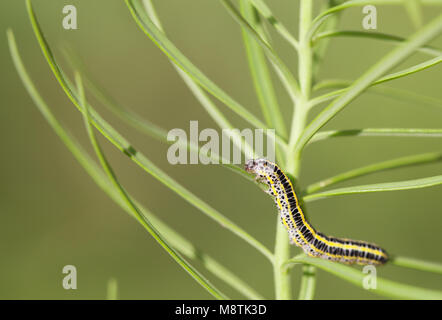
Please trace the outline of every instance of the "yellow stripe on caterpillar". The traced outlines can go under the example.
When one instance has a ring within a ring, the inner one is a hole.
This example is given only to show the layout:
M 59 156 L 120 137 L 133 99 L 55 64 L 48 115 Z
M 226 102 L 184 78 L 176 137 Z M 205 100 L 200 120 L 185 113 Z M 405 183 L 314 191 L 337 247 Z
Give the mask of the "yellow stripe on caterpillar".
M 255 174 L 257 180 L 265 182 L 269 187 L 267 193 L 273 197 L 278 209 L 283 224 L 288 230 L 290 237 L 294 244 L 302 248 L 308 255 L 349 264 L 354 263 L 363 264 L 382 264 L 388 261 L 388 256 L 385 250 L 374 244 L 368 242 L 337 238 L 324 235 L 313 228 L 306 219 L 299 202 L 292 183 L 285 173 L 275 164 L 265 159 L 264 159 L 248 160 L 245 166 L 245 170 L 251 173 Z

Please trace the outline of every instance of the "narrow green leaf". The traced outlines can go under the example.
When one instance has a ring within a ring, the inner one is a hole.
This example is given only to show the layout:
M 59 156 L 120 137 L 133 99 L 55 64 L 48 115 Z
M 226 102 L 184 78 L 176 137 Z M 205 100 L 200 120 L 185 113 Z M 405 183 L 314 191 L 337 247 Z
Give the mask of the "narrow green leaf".
M 113 200 L 132 216 L 133 214 L 119 195 L 111 185 L 104 174 L 94 162 L 80 146 L 66 131 L 53 115 L 46 103 L 43 100 L 31 80 L 20 58 L 12 31 L 8 30 L 7 35 L 13 61 L 18 73 L 24 84 L 26 89 L 35 103 L 39 110 L 59 137 L 81 165 L 102 190 L 106 192 L 110 197 Z M 238 287 L 239 291 L 251 298 L 259 299 L 261 297 L 235 276 L 213 259 L 205 254 L 196 250 L 192 244 L 166 225 L 138 203 L 134 200 L 143 212 L 143 215 L 147 216 L 159 229 L 172 244 L 175 247 L 188 257 L 193 259 L 202 260 L 204 266 L 210 271 L 234 287 Z
M 257 96 L 260 103 L 261 109 L 268 127 L 275 128 L 277 134 L 286 140 L 287 138 L 287 130 L 274 90 L 271 77 L 267 65 L 267 61 L 262 49 L 255 39 L 242 26 L 242 32 L 247 58 L 249 63 L 249 67 Z M 240 0 L 241 13 L 248 22 L 259 34 L 265 40 L 265 32 L 261 18 L 253 5 L 247 0 Z M 278 145 L 276 145 L 276 158 L 283 166 L 284 160 L 284 150 Z
M 403 2 L 408 14 L 412 21 L 415 27 L 418 28 L 422 26 L 423 22 L 423 18 L 422 5 L 420 0 L 403 0 Z
M 442 299 L 442 291 L 427 289 L 400 283 L 389 280 L 380 277 L 376 277 L 376 289 L 371 289 L 368 291 L 385 297 L 397 299 L 435 299 L 439 300 Z M 291 259 L 287 264 L 287 266 L 300 263 L 314 266 L 329 273 L 353 284 L 363 289 L 364 278 L 368 275 L 352 267 L 346 265 L 317 258 L 309 257 L 303 254 L 301 254 Z
M 285 139 L 287 138 L 287 130 L 274 90 L 267 63 L 261 48 L 255 39 L 243 28 L 243 37 L 246 49 L 247 56 L 255 88 L 261 107 L 264 116 L 269 127 L 275 128 L 278 134 Z M 259 14 L 255 11 L 254 7 L 250 4 L 250 0 L 240 0 L 241 11 L 243 16 L 253 28 L 259 32 L 260 36 L 264 38 L 264 33 L 262 28 L 261 21 Z
M 367 86 L 367 90 L 376 85 L 403 77 L 425 70 L 442 62 L 442 54 L 441 56 L 428 60 L 424 62 L 396 72 L 387 75 L 381 78 L 374 82 L 368 87 Z M 341 96 L 349 90 L 352 84 L 347 88 L 342 89 L 327 93 L 321 96 L 311 99 L 309 103 L 309 109 L 319 104 L 333 99 Z
M 88 76 L 85 76 L 86 69 L 78 56 L 63 49 L 66 59 L 73 68 L 81 70 L 83 75 L 83 80 L 85 85 L 99 102 L 101 103 L 121 119 L 137 130 L 150 136 L 162 142 L 169 144 L 177 144 L 182 145 L 190 151 L 192 152 L 201 153 L 200 147 L 190 140 L 185 141 L 181 139 L 175 142 L 167 139 L 167 131 L 146 119 L 141 117 L 137 114 L 119 104 L 115 99 L 101 87 L 98 86 L 95 81 L 91 80 Z M 228 160 L 215 153 L 210 154 L 205 154 L 205 156 L 211 159 L 214 163 L 218 163 L 222 166 L 236 173 L 250 181 L 255 180 L 241 168 L 232 164 L 228 164 Z M 245 147 L 240 149 L 244 151 L 249 147 L 244 140 Z M 77 96 L 77 92 L 72 88 L 73 93 Z M 236 138 L 232 142 L 237 143 Z M 188 77 L 188 76 L 183 73 L 183 76 Z M 200 93 L 200 90 L 194 94 Z M 247 154 L 250 154 L 250 148 Z M 231 135 L 235 135 L 234 131 Z M 182 72 L 180 69 L 178 72 Z
M 277 19 L 263 0 L 246 0 L 254 5 L 254 6 L 259 12 L 275 29 L 285 40 L 297 50 L 298 48 L 298 42 L 292 35 L 284 25 Z
M 381 78 L 374 83 L 374 84 L 378 84 L 396 79 L 421 71 L 422 71 L 436 65 L 442 62 L 442 54 L 441 56 L 431 59 L 421 63 L 399 71 L 388 75 Z
M 303 197 L 304 202 L 308 202 L 323 198 L 342 195 L 355 194 L 375 192 L 398 191 L 403 190 L 408 190 L 421 188 L 430 187 L 442 184 L 442 175 L 430 177 L 403 181 L 383 183 L 374 184 L 341 188 L 311 194 Z
M 134 19 L 143 32 L 178 66 L 192 78 L 197 83 L 222 102 L 243 119 L 255 127 L 264 129 L 268 127 L 264 123 L 251 113 L 235 100 L 228 95 L 206 76 L 181 53 L 176 47 L 154 23 L 148 15 L 146 15 L 140 2 L 133 0 L 125 0 L 126 3 Z M 276 142 L 284 145 L 283 141 L 277 136 Z
M 313 21 L 309 33 L 309 37 L 313 37 L 314 34 L 325 21 L 334 14 L 346 9 L 353 7 L 363 6 L 368 5 L 402 5 L 404 0 L 351 0 L 337 6 L 334 6 L 318 15 Z M 436 5 L 440 6 L 442 3 L 440 0 L 421 0 L 421 5 Z
M 442 32 L 442 15 L 439 16 L 413 35 L 406 41 L 398 46 L 367 71 L 349 87 L 347 91 L 341 95 L 328 105 L 305 129 L 296 146 L 296 150 L 302 150 L 307 143 L 320 128 L 321 128 L 351 102 L 364 91 L 374 82 L 380 78 L 388 71 L 410 55 L 418 48 Z
M 175 142 L 167 139 L 167 131 L 119 104 L 112 96 L 101 87 L 97 85 L 96 81 L 91 80 L 85 67 L 80 58 L 71 50 L 63 49 L 63 53 L 66 59 L 71 66 L 82 71 L 84 83 L 97 100 L 117 116 L 131 126 L 139 131 L 167 144 L 177 144 L 184 145 L 189 150 L 193 152 L 200 153 L 201 149 L 191 141 L 185 141 L 181 139 Z M 194 95 L 200 102 L 215 122 L 223 129 L 233 129 L 233 127 L 218 109 L 216 105 L 210 100 L 201 88 L 197 85 L 180 69 L 174 65 L 175 68 Z M 246 158 L 254 158 L 253 148 L 238 134 L 232 130 L 232 140 L 235 146 L 244 153 Z M 204 154 L 214 162 L 226 167 L 231 169 L 232 165 L 226 164 L 230 161 L 217 154 Z M 248 178 L 243 170 L 233 170 L 244 177 Z
M 189 76 L 172 60 L 170 60 L 178 74 L 183 80 L 195 97 L 215 122 L 222 129 L 234 129 L 231 124 L 215 104 L 211 100 L 200 86 Z M 233 144 L 243 153 L 247 159 L 251 158 L 255 158 L 254 150 L 241 136 L 238 132 L 232 131 Z M 164 33 L 164 31 L 159 18 L 151 1 L 152 0 L 143 0 L 143 4 L 147 14 L 159 30 Z
M 338 183 L 359 177 L 388 170 L 401 168 L 408 166 L 432 163 L 433 162 L 442 161 L 442 153 L 426 153 L 423 154 L 408 156 L 386 161 L 376 163 L 342 173 L 315 183 L 308 186 L 305 191 L 305 194 L 309 194 L 314 193 L 327 187 Z
M 417 51 L 421 51 L 436 57 L 418 64 L 396 72 L 387 75 L 377 80 L 370 85 L 370 87 L 389 81 L 404 77 L 417 72 L 422 71 L 438 64 L 442 61 L 442 51 L 428 46 L 424 46 L 417 49 Z M 345 35 L 352 34 L 358 35 L 366 37 L 372 37 L 386 39 L 403 42 L 405 39 L 399 37 L 378 33 L 370 32 L 348 31 L 340 31 L 341 35 Z M 328 101 L 341 95 L 346 92 L 349 88 L 345 88 L 340 90 L 334 91 L 315 98 L 310 101 L 309 108 L 311 108 L 323 102 Z M 349 81 L 347 87 L 351 85 Z M 318 91 L 318 86 L 314 89 Z M 339 85 L 342 86 L 342 83 Z M 411 94 L 407 94 L 408 96 Z
M 370 31 L 362 31 L 344 30 L 339 31 L 330 31 L 322 32 L 316 35 L 313 39 L 313 45 L 316 45 L 321 40 L 332 37 L 332 38 L 339 37 L 349 37 L 364 38 L 375 39 L 390 42 L 396 43 L 400 43 L 406 41 L 406 39 L 398 36 L 378 32 Z M 424 53 L 433 56 L 438 56 L 442 55 L 442 51 L 436 48 L 429 46 L 421 46 L 416 51 Z
M 83 114 L 88 135 L 92 145 L 102 167 L 106 173 L 109 179 L 113 184 L 115 188 L 131 210 L 134 216 L 145 228 L 151 235 L 182 268 L 187 272 L 204 288 L 217 299 L 228 299 L 225 295 L 216 288 L 179 254 L 156 229 L 147 217 L 144 216 L 142 212 L 129 196 L 124 188 L 118 180 L 111 166 L 105 156 L 95 136 L 92 125 L 88 106 L 86 100 L 83 86 L 80 75 L 76 73 L 75 78 L 80 98 L 80 105 L 84 110 Z
M 55 132 L 80 164 L 91 177 L 98 186 L 117 204 L 130 215 L 134 217 L 132 212 L 116 191 L 112 186 L 107 178 L 94 161 L 89 157 L 87 153 L 66 131 L 53 115 L 46 103 L 42 99 L 29 76 L 21 60 L 12 31 L 8 30 L 7 35 L 13 61 L 19 75 L 25 87 L 39 110 Z M 143 213 L 158 229 L 171 244 L 175 248 L 190 259 L 197 260 L 206 268 L 216 276 L 228 284 L 246 297 L 252 299 L 264 299 L 256 291 L 213 258 L 195 247 L 192 243 L 183 237 L 159 219 L 137 201 L 133 200 Z
M 367 128 L 363 129 L 334 130 L 327 131 L 323 131 L 316 133 L 314 137 L 309 141 L 309 144 L 330 138 L 343 137 L 365 136 L 368 137 L 414 137 L 437 138 L 442 137 L 442 129 L 432 129 L 410 128 Z
M 155 165 L 148 158 L 138 151 L 117 131 L 108 123 L 88 104 L 91 114 L 91 118 L 94 125 L 107 139 L 145 171 L 150 174 L 180 196 L 185 200 L 216 221 L 224 227 L 238 236 L 254 247 L 271 261 L 273 256 L 271 252 L 263 245 L 244 230 L 235 224 L 219 212 L 185 188 Z M 73 88 L 56 62 L 40 28 L 31 4 L 31 0 L 26 0 L 27 7 L 32 26 L 36 35 L 38 42 L 51 69 L 59 83 L 67 95 L 80 112 L 84 112 L 79 103 L 79 97 L 75 93 Z
M 72 69 L 80 70 L 83 76 L 84 85 L 102 105 L 106 107 L 118 117 L 129 125 L 141 132 L 156 139 L 170 144 L 171 142 L 167 140 L 167 131 L 149 120 L 141 117 L 127 108 L 123 106 L 113 98 L 113 96 L 102 87 L 98 85 L 96 81 L 92 79 L 89 72 L 80 57 L 70 48 L 62 48 L 62 52 L 66 60 Z
M 326 56 L 326 54 L 330 41 L 331 40 L 326 38 L 316 44 L 312 39 L 313 61 L 313 72 L 312 70 L 313 78 L 314 83 L 318 77 L 319 72 L 321 64 Z M 321 31 L 324 33 L 331 33 L 337 29 L 340 19 L 340 14 L 335 14 L 328 19 L 325 23 L 321 25 L 318 32 Z M 339 1 L 333 0 L 328 0 L 323 2 L 322 6 L 319 12 L 323 12 L 327 10 L 331 7 L 335 5 Z
M 404 257 L 400 256 L 393 256 L 391 260 L 391 263 L 397 266 L 414 269 L 422 271 L 431 272 L 435 273 L 442 274 L 442 264 L 438 263 L 420 260 L 420 259 Z
M 232 16 L 249 34 L 255 38 L 257 42 L 262 48 L 270 60 L 276 68 L 275 69 L 279 75 L 281 75 L 284 83 L 292 99 L 292 100 L 296 101 L 300 95 L 299 86 L 297 81 L 288 68 L 279 57 L 272 48 L 241 15 L 233 4 L 228 0 L 220 0 Z
M 416 93 L 408 90 L 401 89 L 390 87 L 383 85 L 377 86 L 372 86 L 367 89 L 367 93 L 370 93 L 379 95 L 394 99 L 400 101 L 404 101 L 409 103 L 413 102 L 421 106 L 428 106 L 440 108 L 442 105 L 442 101 L 435 98 Z M 351 82 L 347 80 L 328 80 L 317 84 L 314 89 L 315 90 L 325 89 L 330 88 L 345 88 L 351 85 Z M 332 95 L 334 96 L 337 91 L 333 94 L 328 95 L 323 95 L 319 97 L 312 99 L 310 107 L 314 107 L 313 106 L 333 98 Z
M 19 76 L 23 83 L 25 88 L 31 97 L 33 101 L 46 120 L 80 164 L 85 170 L 97 183 L 100 187 L 104 188 L 108 185 L 103 178 L 104 176 L 97 166 L 87 154 L 62 126 L 54 116 L 45 102 L 40 95 L 24 66 L 20 56 L 12 30 L 8 29 L 7 32 L 8 43 L 11 56 L 15 67 Z

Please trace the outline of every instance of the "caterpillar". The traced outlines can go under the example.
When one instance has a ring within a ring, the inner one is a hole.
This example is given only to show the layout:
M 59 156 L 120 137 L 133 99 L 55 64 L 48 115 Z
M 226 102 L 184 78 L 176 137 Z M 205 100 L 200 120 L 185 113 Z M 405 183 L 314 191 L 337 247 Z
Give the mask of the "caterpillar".
M 254 174 L 257 181 L 266 183 L 269 188 L 266 192 L 273 197 L 279 212 L 281 221 L 287 229 L 291 243 L 301 247 L 307 255 L 347 264 L 374 265 L 380 265 L 388 262 L 388 255 L 385 250 L 374 244 L 363 241 L 359 241 L 328 236 L 314 229 L 307 220 L 301 208 L 293 186 L 290 180 L 284 172 L 276 164 L 264 159 L 251 159 L 246 162 L 245 166 L 245 170 L 250 173 Z

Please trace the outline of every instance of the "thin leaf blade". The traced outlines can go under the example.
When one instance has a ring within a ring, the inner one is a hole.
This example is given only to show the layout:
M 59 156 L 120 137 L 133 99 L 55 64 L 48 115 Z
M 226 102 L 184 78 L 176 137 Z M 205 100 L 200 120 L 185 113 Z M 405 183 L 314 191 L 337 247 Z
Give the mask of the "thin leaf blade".
M 348 187 L 335 189 L 311 194 L 303 197 L 305 202 L 310 202 L 314 200 L 336 196 L 353 194 L 357 194 L 377 192 L 398 191 L 405 190 L 409 190 L 430 187 L 437 186 L 442 184 L 442 175 L 437 175 L 439 176 L 435 176 L 417 179 L 394 182 L 381 183 L 357 186 Z
M 144 155 L 138 151 L 116 130 L 108 123 L 89 105 L 90 109 L 91 118 L 94 125 L 107 139 L 145 171 L 161 182 L 185 200 L 216 221 L 221 225 L 241 238 L 254 247 L 271 261 L 273 257 L 272 253 L 261 243 L 204 201 L 195 195 L 169 176 L 152 162 Z M 84 112 L 79 103 L 79 98 L 71 84 L 62 71 L 56 61 L 39 25 L 30 0 L 26 1 L 29 16 L 33 29 L 43 53 L 50 67 L 59 83 L 69 98 L 79 111 Z

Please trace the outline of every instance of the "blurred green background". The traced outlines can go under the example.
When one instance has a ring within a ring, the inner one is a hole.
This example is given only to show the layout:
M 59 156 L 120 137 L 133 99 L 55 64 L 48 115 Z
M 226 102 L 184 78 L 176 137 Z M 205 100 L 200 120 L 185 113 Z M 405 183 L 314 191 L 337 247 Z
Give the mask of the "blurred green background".
M 0 71 L 0 110 L 2 153 L 0 169 L 1 184 L 0 197 L 0 299 L 105 299 L 107 280 L 117 278 L 120 299 L 203 299 L 211 297 L 178 266 L 139 225 L 102 193 L 77 163 L 36 109 L 13 68 L 6 41 L 5 31 L 9 26 L 13 29 L 26 66 L 40 91 L 55 113 L 91 152 L 81 117 L 65 96 L 49 69 L 33 35 L 23 1 L 3 0 L 0 4 Z M 82 56 L 94 77 L 122 104 L 167 129 L 182 128 L 188 131 L 189 120 L 199 120 L 200 128 L 217 128 L 186 87 L 166 58 L 136 26 L 122 0 L 66 1 L 34 0 L 34 6 L 43 29 L 58 60 L 67 68 L 60 49 L 66 43 Z M 376 242 L 391 253 L 441 262 L 442 190 L 441 186 L 419 190 L 344 196 L 313 202 L 307 206 L 312 224 L 324 233 Z M 167 33 L 176 45 L 213 80 L 257 115 L 260 111 L 251 80 L 239 27 L 218 1 L 194 0 L 154 1 Z M 144 204 L 200 248 L 222 262 L 267 297 L 273 298 L 272 270 L 267 260 L 244 242 L 212 221 L 144 172 L 100 137 L 103 146 L 122 183 Z M 166 161 L 166 146 L 129 128 L 100 105 L 97 109 L 140 150 L 174 178 L 271 248 L 274 244 L 276 210 L 270 198 L 239 176 L 218 166 L 189 165 L 173 166 Z M 377 161 L 442 149 L 442 140 L 435 138 L 342 138 L 318 143 L 306 149 L 300 180 L 302 186 L 341 172 Z M 442 109 L 426 107 L 366 93 L 354 102 L 325 128 L 402 127 L 442 128 Z M 348 39 L 333 40 L 320 73 L 320 79 L 336 78 L 354 79 L 392 47 L 385 42 Z M 373 299 L 378 297 L 318 270 L 316 297 L 320 299 Z M 442 68 L 437 66 L 387 85 L 442 99 Z M 378 31 L 406 36 L 413 32 L 414 28 L 403 7 L 378 7 Z M 410 179 L 441 174 L 442 163 L 407 168 L 358 179 L 343 185 L 351 185 Z M 377 270 L 381 276 L 429 288 L 442 289 L 442 276 L 387 265 Z M 270 4 L 275 13 L 293 32 L 297 32 L 298 16 L 298 1 L 274 0 Z M 62 28 L 62 7 L 73 3 L 78 9 L 79 30 L 67 31 Z M 362 8 L 346 10 L 342 18 L 341 29 L 361 30 Z M 78 272 L 78 290 L 64 290 L 62 268 L 69 264 L 76 265 Z M 275 45 L 289 66 L 296 71 L 296 54 L 274 34 Z M 290 115 L 290 103 L 282 87 L 277 83 L 278 98 L 285 114 Z M 200 269 L 221 289 L 234 298 L 242 298 L 206 271 Z M 424 17 L 427 22 L 440 12 L 440 6 L 424 9 Z M 300 287 L 300 270 L 296 266 L 293 278 L 294 291 Z M 230 112 L 225 112 L 239 129 L 247 126 Z M 400 67 L 424 60 L 425 56 L 417 54 Z M 442 40 L 440 36 L 432 44 L 441 48 Z M 293 247 L 293 255 L 300 249 Z

